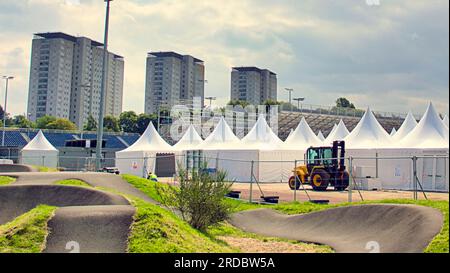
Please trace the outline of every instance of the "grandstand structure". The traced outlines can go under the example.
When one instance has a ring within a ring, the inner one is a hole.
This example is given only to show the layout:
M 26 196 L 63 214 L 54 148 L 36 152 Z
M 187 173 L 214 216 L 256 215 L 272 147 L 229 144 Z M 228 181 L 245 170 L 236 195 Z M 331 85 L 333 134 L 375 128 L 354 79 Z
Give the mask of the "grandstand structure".
M 333 128 L 334 125 L 338 123 L 342 119 L 349 131 L 352 131 L 360 121 L 361 117 L 357 116 L 323 114 L 313 113 L 287 112 L 283 111 L 279 113 L 278 135 L 283 141 L 288 137 L 290 132 L 295 129 L 303 117 L 305 118 L 311 128 L 317 135 L 320 130 L 326 138 Z M 401 117 L 394 117 L 378 116 L 377 119 L 387 132 L 391 132 L 394 127 L 397 131 L 400 127 L 405 119 Z
M 96 133 L 92 132 L 69 131 L 53 130 L 42 130 L 45 136 L 50 143 L 59 150 L 59 158 L 58 167 L 68 170 L 87 170 L 91 171 L 95 169 L 95 147 L 66 147 L 66 142 L 69 141 L 85 139 L 86 140 L 96 140 Z M 8 128 L 5 134 L 5 146 L 0 148 L 0 158 L 12 159 L 15 163 L 19 163 L 19 153 L 22 148 L 36 136 L 39 130 L 31 129 L 24 129 Z M 105 158 L 102 166 L 111 167 L 115 166 L 115 152 L 125 149 L 138 140 L 140 134 L 120 133 L 115 133 L 105 132 L 104 136 L 105 146 L 103 150 L 103 158 Z M 2 134 L 0 134 L 0 141 L 2 141 Z
M 71 170 L 92 170 L 93 161 L 86 160 L 95 157 L 95 147 L 67 147 L 65 142 L 76 140 L 96 140 L 96 132 L 71 131 L 51 130 L 43 130 L 43 133 L 50 143 L 60 151 L 60 155 L 59 166 Z M 278 135 L 280 139 L 284 141 L 289 135 L 291 131 L 295 129 L 303 117 L 305 118 L 311 128 L 316 134 L 321 130 L 326 138 L 334 126 L 342 119 L 349 130 L 352 131 L 361 119 L 361 115 L 350 115 L 346 114 L 342 115 L 326 112 L 302 111 L 304 112 L 288 111 L 280 111 L 278 114 Z M 39 131 L 35 129 L 27 129 L 7 128 L 5 136 L 5 146 L 0 148 L 0 158 L 8 158 L 18 162 L 19 154 L 20 150 L 32 139 L 33 139 Z M 125 149 L 135 143 L 140 136 L 134 133 L 119 133 L 105 132 L 104 136 L 105 146 L 103 150 L 104 166 L 110 167 L 115 166 L 115 152 Z M 387 132 L 391 132 L 394 127 L 397 131 L 400 128 L 404 120 L 403 115 L 388 116 L 384 115 L 377 115 L 377 119 Z M 171 124 L 161 124 L 158 131 L 165 140 L 172 145 L 176 143 L 170 136 L 170 128 Z M 244 133 L 246 134 L 250 128 L 245 128 Z M 229 124 L 234 131 L 234 124 Z M 2 134 L 0 134 L 0 142 L 2 139 Z M 207 121 L 205 118 L 202 123 Z
M 59 149 L 65 146 L 66 141 L 72 140 L 89 139 L 96 139 L 96 133 L 94 132 L 66 131 L 56 130 L 42 130 L 45 136 L 53 146 Z M 33 129 L 24 129 L 8 128 L 5 134 L 5 147 L 15 147 L 22 148 L 32 139 L 36 136 L 39 130 Z M 106 144 L 105 148 L 110 149 L 125 149 L 131 145 L 139 138 L 139 134 L 121 133 L 112 133 L 104 132 L 104 140 L 106 140 Z M 0 134 L 0 143 L 2 140 L 2 134 Z

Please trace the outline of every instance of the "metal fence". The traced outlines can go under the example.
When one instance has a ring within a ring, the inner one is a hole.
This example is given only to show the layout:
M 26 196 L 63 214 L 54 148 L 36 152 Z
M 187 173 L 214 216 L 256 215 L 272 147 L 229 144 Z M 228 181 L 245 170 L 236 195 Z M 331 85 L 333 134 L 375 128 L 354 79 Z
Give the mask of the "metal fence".
M 180 155 L 170 154 L 157 154 L 145 156 L 122 158 L 103 158 L 101 167 L 118 167 L 122 173 L 128 173 L 144 177 L 151 171 L 157 174 L 164 170 L 166 178 L 161 178 L 162 182 L 177 182 L 177 173 L 181 168 L 190 171 L 197 171 L 201 169 L 213 173 L 219 170 L 225 171 L 229 182 L 233 184 L 232 188 L 241 199 L 251 202 L 273 202 L 311 201 L 315 202 L 328 201 L 332 203 L 404 198 L 413 199 L 429 199 L 448 200 L 449 184 L 449 155 L 419 156 L 349 157 L 345 158 L 345 163 L 350 179 L 350 186 L 345 191 L 336 191 L 331 187 L 326 191 L 314 191 L 310 185 L 300 183 L 300 188 L 291 190 L 288 185 L 288 180 L 292 177 L 299 179 L 293 171 L 297 166 L 305 165 L 304 159 L 284 160 L 253 160 L 250 152 L 238 159 L 208 156 L 201 151 L 197 151 Z M 23 158 L 13 157 L 8 158 L 17 163 L 57 168 L 63 171 L 95 171 L 95 157 L 47 156 L 43 155 Z

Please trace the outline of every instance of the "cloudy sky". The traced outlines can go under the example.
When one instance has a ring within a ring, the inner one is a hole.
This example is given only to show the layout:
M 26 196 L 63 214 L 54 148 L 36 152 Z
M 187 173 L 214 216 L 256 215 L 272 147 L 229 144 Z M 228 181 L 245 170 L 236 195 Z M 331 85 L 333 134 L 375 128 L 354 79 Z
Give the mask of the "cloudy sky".
M 230 95 L 230 72 L 232 66 L 254 65 L 270 69 L 278 74 L 280 100 L 288 100 L 284 87 L 291 87 L 296 90 L 294 96 L 306 97 L 306 102 L 312 104 L 331 105 L 337 97 L 344 96 L 354 101 L 357 106 L 363 108 L 370 105 L 374 110 L 400 112 L 411 110 L 416 113 L 423 112 L 428 101 L 433 101 L 440 112 L 448 113 L 449 83 L 449 0 L 380 0 L 378 5 L 368 5 L 379 1 L 372 0 L 189 0 L 114 0 L 112 4 L 111 17 L 110 50 L 125 57 L 124 109 L 142 112 L 144 107 L 145 65 L 146 53 L 150 51 L 176 51 L 183 54 L 190 54 L 205 61 L 207 78 L 206 95 L 219 97 L 217 104 L 225 104 Z M 58 31 L 74 35 L 84 36 L 103 41 L 104 0 L 0 0 L 0 75 L 7 74 L 16 76 L 10 87 L 8 111 L 18 115 L 26 111 L 32 33 Z M 2 83 L 0 97 L 3 101 L 4 88 Z

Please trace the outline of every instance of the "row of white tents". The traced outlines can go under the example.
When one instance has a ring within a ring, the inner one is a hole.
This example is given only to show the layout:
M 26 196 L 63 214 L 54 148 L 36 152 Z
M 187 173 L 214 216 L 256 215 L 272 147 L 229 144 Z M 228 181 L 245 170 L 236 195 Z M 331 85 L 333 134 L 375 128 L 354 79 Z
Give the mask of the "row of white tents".
M 227 171 L 229 178 L 235 181 L 249 182 L 252 178 L 262 182 L 286 182 L 291 175 L 297 159 L 299 164 L 303 164 L 304 153 L 309 146 L 329 146 L 334 140 L 345 140 L 347 149 L 347 155 L 355 158 L 352 164 L 353 170 L 358 178 L 371 177 L 384 188 L 395 189 L 409 189 L 413 188 L 412 156 L 419 157 L 417 169 L 419 180 L 423 180 L 425 189 L 448 191 L 448 181 L 449 121 L 447 115 L 442 121 L 431 102 L 419 123 L 410 112 L 400 128 L 389 134 L 380 124 L 369 108 L 356 127 L 350 133 L 341 119 L 325 139 L 321 131 L 317 136 L 303 118 L 285 141 L 280 140 L 268 125 L 262 114 L 253 127 L 244 138 L 240 139 L 235 135 L 223 117 L 219 121 L 214 130 L 204 141 L 193 125 L 189 126 L 181 139 L 173 146 L 168 144 L 159 134 L 151 123 L 139 139 L 132 145 L 126 149 L 116 153 L 116 165 L 122 173 L 144 176 L 146 172 L 155 170 L 157 154 L 174 154 L 183 166 L 188 151 L 200 151 L 211 167 Z M 58 160 L 58 151 L 45 137 L 41 130 L 20 152 L 22 164 L 56 167 Z
M 317 136 L 303 118 L 297 127 L 284 142 L 273 132 L 262 115 L 258 119 L 255 125 L 244 138 L 239 140 L 222 117 L 213 132 L 204 141 L 192 124 L 178 143 L 172 146 L 165 142 L 151 124 L 135 144 L 122 151 L 116 153 L 116 165 L 122 173 L 142 175 L 147 171 L 155 169 L 155 158 L 157 153 L 171 153 L 183 158 L 187 151 L 200 150 L 211 166 L 227 171 L 229 178 L 236 181 L 250 181 L 252 175 L 257 181 L 270 182 L 285 182 L 292 173 L 296 160 L 302 160 L 306 149 L 311 146 L 329 145 L 335 140 L 345 140 L 348 151 L 347 155 L 355 157 L 353 167 L 358 177 L 373 177 L 383 184 L 383 188 L 411 189 L 412 185 L 412 163 L 407 157 L 425 157 L 419 164 L 418 176 L 431 177 L 427 172 L 432 172 L 432 181 L 429 190 L 448 190 L 448 161 L 444 157 L 448 156 L 449 129 L 447 116 L 442 121 L 431 102 L 419 123 L 415 119 L 410 112 L 399 130 L 389 134 L 380 124 L 369 108 L 356 127 L 350 133 L 342 119 L 325 139 L 320 132 Z M 380 160 L 387 157 L 405 157 L 404 159 Z M 432 163 L 425 162 L 430 157 L 434 158 Z M 440 160 L 446 160 L 443 168 Z

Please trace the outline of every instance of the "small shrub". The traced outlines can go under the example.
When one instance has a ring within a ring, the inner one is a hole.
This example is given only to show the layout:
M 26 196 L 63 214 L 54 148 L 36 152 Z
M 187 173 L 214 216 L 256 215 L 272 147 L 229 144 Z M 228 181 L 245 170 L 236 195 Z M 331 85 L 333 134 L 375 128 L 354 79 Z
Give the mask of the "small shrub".
M 231 206 L 225 200 L 225 196 L 230 190 L 231 184 L 224 181 L 227 173 L 219 171 L 214 175 L 209 174 L 201 171 L 189 173 L 185 170 L 179 170 L 179 187 L 161 188 L 156 188 L 162 198 L 163 204 L 175 208 L 184 220 L 188 222 L 191 226 L 204 232 L 208 226 L 214 225 L 224 220 L 226 220 L 231 212 Z

